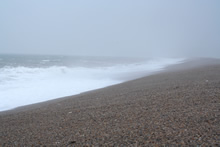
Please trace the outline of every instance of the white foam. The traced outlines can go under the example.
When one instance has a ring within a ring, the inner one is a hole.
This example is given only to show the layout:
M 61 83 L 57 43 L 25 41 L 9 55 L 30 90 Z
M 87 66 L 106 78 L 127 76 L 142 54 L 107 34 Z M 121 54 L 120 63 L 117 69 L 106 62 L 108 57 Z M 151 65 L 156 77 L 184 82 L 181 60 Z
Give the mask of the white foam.
M 72 95 L 91 90 L 115 84 L 122 82 L 118 77 L 125 75 L 132 72 L 140 72 L 145 71 L 150 73 L 156 71 L 160 70 L 166 66 L 166 65 L 173 64 L 180 62 L 183 59 L 156 59 L 149 62 L 129 64 L 118 64 L 114 66 L 104 67 L 89 68 L 83 67 L 75 67 L 55 66 L 44 68 L 15 67 L 8 67 L 0 68 L 0 111 L 11 109 L 16 107 L 49 100 L 60 97 Z

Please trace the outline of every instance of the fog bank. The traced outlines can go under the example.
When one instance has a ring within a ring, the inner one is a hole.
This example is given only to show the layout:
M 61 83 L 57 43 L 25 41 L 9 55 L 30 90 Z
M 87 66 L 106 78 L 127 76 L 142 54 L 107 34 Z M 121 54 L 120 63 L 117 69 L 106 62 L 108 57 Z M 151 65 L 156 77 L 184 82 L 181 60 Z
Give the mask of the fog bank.
M 119 0 L 103 1 L 99 0 L 89 1 L 91 0 L 78 1 L 40 0 L 36 1 L 22 0 L 18 1 L 13 0 L 9 1 L 0 1 L 0 53 L 40 54 L 57 54 L 72 55 L 95 56 L 116 56 L 169 57 L 220 57 L 220 0 L 186 0 L 182 1 L 166 0 L 139 0 L 135 1 L 131 0 Z

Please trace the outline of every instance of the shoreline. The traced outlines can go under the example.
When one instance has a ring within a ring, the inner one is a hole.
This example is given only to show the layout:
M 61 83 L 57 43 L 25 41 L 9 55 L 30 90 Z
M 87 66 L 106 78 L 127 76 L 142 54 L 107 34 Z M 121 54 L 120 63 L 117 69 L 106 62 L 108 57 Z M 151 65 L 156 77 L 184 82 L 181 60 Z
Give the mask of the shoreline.
M 44 105 L 44 103 L 48 103 L 62 99 L 64 99 L 70 97 L 79 95 L 84 93 L 88 93 L 92 91 L 101 89 L 120 84 L 141 78 L 156 74 L 167 71 L 171 70 L 169 68 L 175 67 L 179 65 L 179 64 L 183 64 L 189 60 L 185 60 L 179 61 L 179 63 L 172 64 L 168 65 L 161 69 L 158 69 L 158 71 L 154 71 L 148 72 L 144 71 L 140 72 L 132 72 L 131 75 L 124 75 L 120 77 L 115 78 L 118 79 L 122 82 L 111 85 L 110 85 L 103 87 L 91 90 L 86 91 L 76 94 L 60 97 L 58 97 L 48 100 L 40 102 L 38 102 L 30 104 L 20 106 L 10 109 L 0 111 L 0 115 L 4 113 L 10 112 L 12 111 L 16 111 L 25 110 L 29 108 L 32 109 L 39 106 L 35 106 L 38 105 Z
M 21 107 L 35 104 L 45 102 L 63 97 L 77 95 L 84 92 L 88 92 L 94 90 L 114 85 L 145 76 L 150 75 L 162 70 L 166 67 L 173 64 L 177 64 L 184 60 L 181 58 L 172 58 L 168 59 L 162 58 L 154 59 L 150 59 L 143 62 L 140 58 L 140 63 L 136 62 L 132 63 L 134 59 L 129 61 L 125 61 L 126 64 L 118 64 L 112 66 L 108 66 L 102 69 L 101 67 L 88 69 L 83 67 L 82 70 L 75 67 L 66 67 L 53 68 L 53 66 L 49 67 L 46 71 L 44 68 L 40 69 L 33 69 L 34 72 L 30 72 L 28 67 L 23 69 L 22 69 L 13 68 L 13 70 L 6 68 L 6 72 L 2 72 L 3 77 L 10 78 L 12 76 L 16 77 L 18 82 L 16 80 L 12 80 L 11 83 L 6 80 L 5 84 L 3 81 L 0 91 L 0 93 L 4 99 L 2 99 L 2 104 L 0 104 L 0 112 L 11 110 Z M 14 74 L 18 71 L 22 70 L 23 73 L 27 73 L 26 77 L 25 79 L 23 74 Z M 114 61 L 110 61 L 113 63 Z M 60 75 L 57 77 L 55 76 Z
M 4 146 L 29 146 L 33 145 L 64 146 L 76 146 L 91 145 L 98 146 L 102 145 L 113 146 L 137 146 L 174 145 L 181 145 L 185 146 L 194 145 L 207 145 L 218 146 L 220 137 L 217 132 L 220 130 L 220 112 L 219 108 L 220 86 L 220 59 L 197 59 L 175 65 L 171 65 L 164 70 L 155 74 L 99 89 L 81 93 L 77 95 L 60 98 L 36 104 L 21 107 L 11 110 L 0 112 L 0 136 L 0 145 Z
M 80 95 L 85 93 L 89 93 L 93 91 L 99 90 L 117 85 L 125 83 L 131 81 L 146 77 L 153 75 L 156 75 L 162 73 L 177 71 L 187 70 L 204 66 L 220 64 L 220 59 L 214 58 L 191 58 L 183 60 L 179 63 L 175 64 L 172 64 L 167 66 L 161 70 L 157 71 L 155 71 L 146 75 L 146 72 L 138 72 L 135 74 L 129 76 L 129 75 L 125 78 L 124 82 L 119 83 L 117 84 L 111 85 L 104 87 L 96 89 L 83 92 L 76 94 L 63 97 L 60 97 L 49 100 L 31 104 L 20 106 L 17 107 L 12 109 L 0 111 L 0 115 L 6 113 L 14 113 L 30 109 L 32 109 L 46 105 L 51 102 L 54 103 L 61 101 L 64 99 L 69 99 L 67 98 L 72 97 Z

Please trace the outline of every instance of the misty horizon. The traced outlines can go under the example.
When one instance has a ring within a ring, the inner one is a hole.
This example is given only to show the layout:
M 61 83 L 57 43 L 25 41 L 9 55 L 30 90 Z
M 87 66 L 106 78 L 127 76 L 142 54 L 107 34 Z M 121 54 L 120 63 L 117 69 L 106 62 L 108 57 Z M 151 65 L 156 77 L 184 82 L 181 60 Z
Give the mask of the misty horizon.
M 61 1 L 55 0 L 41 1 L 30 1 L 26 0 L 16 1 L 0 1 L 0 18 L 1 22 L 0 27 L 0 54 L 15 54 L 56 55 L 86 56 L 135 57 L 211 57 L 220 58 L 220 9 L 219 11 L 220 1 L 216 0 L 194 0 L 176 1 L 170 0 L 164 1 L 160 0 L 148 1 L 141 0 L 135 1 L 130 0 L 126 1 L 121 0 L 117 1 L 102 1 L 98 0 L 92 1 Z

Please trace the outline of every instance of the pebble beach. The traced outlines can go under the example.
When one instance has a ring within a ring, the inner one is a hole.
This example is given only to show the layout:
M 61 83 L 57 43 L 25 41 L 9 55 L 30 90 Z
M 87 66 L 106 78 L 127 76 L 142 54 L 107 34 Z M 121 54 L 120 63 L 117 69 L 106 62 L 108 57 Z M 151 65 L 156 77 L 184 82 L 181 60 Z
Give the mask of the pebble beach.
M 0 112 L 0 146 L 4 147 L 21 146 L 70 146 L 68 147 L 77 146 L 152 146 L 220 146 L 220 59 L 198 59 L 196 60 L 190 60 L 180 64 L 169 67 L 163 71 L 144 77 L 100 89 L 82 93 L 77 95 L 57 99 L 41 103 L 26 106 L 7 111 Z

